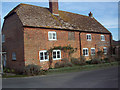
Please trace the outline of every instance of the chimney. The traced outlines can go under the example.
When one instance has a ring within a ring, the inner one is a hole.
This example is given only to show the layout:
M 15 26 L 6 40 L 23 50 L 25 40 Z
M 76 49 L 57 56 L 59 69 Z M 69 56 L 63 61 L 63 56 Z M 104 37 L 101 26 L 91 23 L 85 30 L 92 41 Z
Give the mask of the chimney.
M 54 15 L 59 16 L 58 11 L 58 0 L 49 0 L 49 8 L 50 12 Z
M 93 14 L 91 12 L 88 14 L 90 18 L 93 18 Z

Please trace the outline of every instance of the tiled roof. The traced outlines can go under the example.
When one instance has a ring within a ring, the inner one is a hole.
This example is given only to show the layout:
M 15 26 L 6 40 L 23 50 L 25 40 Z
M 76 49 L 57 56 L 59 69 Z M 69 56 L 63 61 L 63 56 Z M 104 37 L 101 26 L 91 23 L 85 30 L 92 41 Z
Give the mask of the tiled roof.
M 105 27 L 98 22 L 95 18 L 91 18 L 88 16 L 86 16 L 82 15 L 69 12 L 63 11 L 59 11 L 59 16 L 56 16 L 52 15 L 48 8 L 45 8 L 37 6 L 25 4 L 20 4 L 10 12 L 5 18 L 9 17 L 12 13 L 16 13 L 19 17 L 24 26 L 42 27 L 49 28 L 57 28 L 64 29 L 75 30 L 84 31 L 95 32 L 106 33 L 110 33 Z

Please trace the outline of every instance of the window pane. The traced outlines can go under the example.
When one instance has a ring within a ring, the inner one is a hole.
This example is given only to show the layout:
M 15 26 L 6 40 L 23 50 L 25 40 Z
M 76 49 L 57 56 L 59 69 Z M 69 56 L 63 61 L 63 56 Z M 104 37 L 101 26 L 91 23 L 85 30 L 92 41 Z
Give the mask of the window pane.
M 84 55 L 88 55 L 88 52 L 86 48 L 86 54 Z
M 56 35 L 57 34 L 53 33 L 53 39 L 56 39 Z
M 41 52 L 40 55 L 40 60 L 43 60 L 43 52 Z
M 85 50 L 83 50 L 83 55 L 85 55 Z
M 94 55 L 95 55 L 95 49 L 91 49 L 91 54 Z
M 60 58 L 60 51 L 57 51 L 57 58 Z
M 56 52 L 53 52 L 53 58 L 56 58 Z
M 45 60 L 48 59 L 48 55 L 46 51 L 44 54 L 45 56 Z
M 52 33 L 49 33 L 49 39 L 52 39 Z
M 12 59 L 15 60 L 16 60 L 16 53 L 13 52 L 12 55 Z

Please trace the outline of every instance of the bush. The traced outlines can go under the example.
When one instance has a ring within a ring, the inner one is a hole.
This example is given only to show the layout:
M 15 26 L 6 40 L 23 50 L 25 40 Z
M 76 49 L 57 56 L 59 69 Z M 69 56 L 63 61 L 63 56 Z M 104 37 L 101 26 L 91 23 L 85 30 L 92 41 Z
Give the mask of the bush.
M 59 68 L 66 67 L 72 67 L 72 63 L 68 62 L 59 62 L 55 63 L 55 68 Z
M 86 60 L 82 55 L 79 59 L 75 58 L 71 58 L 71 62 L 75 65 L 85 65 L 86 64 Z
M 79 60 L 76 58 L 71 58 L 71 63 L 76 64 L 74 65 L 78 65 L 79 64 Z
M 4 70 L 4 73 L 15 73 L 15 70 L 13 69 L 8 68 L 4 68 L 3 72 Z
M 90 61 L 86 61 L 86 64 L 91 64 L 92 62 L 92 60 L 88 60 Z
M 24 68 L 24 74 L 27 75 L 33 75 L 31 76 L 36 75 L 42 74 L 41 73 L 42 71 L 40 66 L 32 64 L 27 66 Z
M 81 56 L 80 59 L 80 65 L 85 65 L 86 64 L 86 60 L 84 56 Z
M 98 64 L 102 63 L 100 59 L 96 58 L 95 58 L 91 60 L 91 64 Z
M 55 68 L 60 68 L 60 62 L 56 62 L 58 63 L 55 63 Z

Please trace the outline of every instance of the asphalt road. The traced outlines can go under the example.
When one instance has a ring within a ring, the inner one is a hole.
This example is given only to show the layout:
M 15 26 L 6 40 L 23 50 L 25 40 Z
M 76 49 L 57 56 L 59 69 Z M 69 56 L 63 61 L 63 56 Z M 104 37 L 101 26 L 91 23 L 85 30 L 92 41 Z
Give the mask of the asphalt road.
M 33 77 L 19 78 L 12 78 L 2 79 L 2 88 L 118 88 L 118 67 L 111 67 L 111 68 L 95 70 L 90 71 L 86 71 L 70 73 L 58 74 L 54 75 L 40 76 Z

